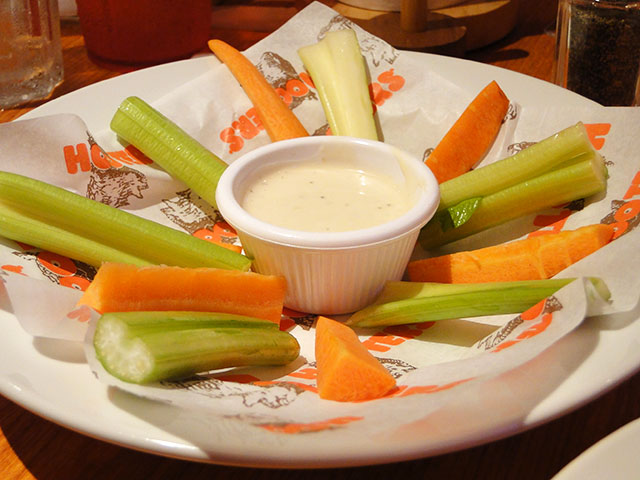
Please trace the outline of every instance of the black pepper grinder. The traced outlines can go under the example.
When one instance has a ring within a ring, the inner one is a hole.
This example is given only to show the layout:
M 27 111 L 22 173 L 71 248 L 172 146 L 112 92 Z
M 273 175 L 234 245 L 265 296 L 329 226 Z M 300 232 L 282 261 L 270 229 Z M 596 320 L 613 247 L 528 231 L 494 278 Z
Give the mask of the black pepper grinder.
M 606 106 L 640 106 L 640 1 L 635 2 L 616 0 L 559 0 L 556 30 L 556 44 L 554 76 L 554 82 L 559 85 Z

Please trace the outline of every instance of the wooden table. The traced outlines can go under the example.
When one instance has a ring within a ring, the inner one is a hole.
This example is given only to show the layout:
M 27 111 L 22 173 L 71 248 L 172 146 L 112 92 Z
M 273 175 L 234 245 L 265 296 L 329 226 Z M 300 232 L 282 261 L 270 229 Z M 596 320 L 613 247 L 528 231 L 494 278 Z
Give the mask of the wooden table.
M 171 479 L 175 478 L 204 479 L 250 478 L 257 479 L 316 479 L 330 475 L 337 479 L 376 478 L 493 479 L 548 479 L 588 447 L 623 425 L 640 416 L 640 375 L 636 375 L 600 398 L 573 412 L 538 428 L 491 444 L 432 458 L 387 465 L 346 469 L 304 471 L 300 470 L 265 470 L 198 464 L 141 453 L 92 439 L 51 423 L 0 396 L 0 479 L 10 479 Z M 555 0 L 521 1 L 519 22 L 514 31 L 502 41 L 479 50 L 466 53 L 468 58 L 502 67 L 549 81 L 551 77 L 554 43 L 552 31 L 556 7 Z M 220 2 L 216 8 L 226 8 L 232 3 L 263 10 L 246 9 L 247 19 L 215 20 L 211 36 L 221 38 L 241 49 L 245 49 L 268 34 L 308 2 L 258 0 L 241 2 Z M 55 98 L 87 85 L 122 74 L 97 66 L 88 58 L 79 26 L 75 21 L 63 21 L 63 38 L 65 81 L 51 96 Z M 11 121 L 38 106 L 41 102 L 0 112 L 0 122 Z M 261 22 L 250 22 L 257 17 Z

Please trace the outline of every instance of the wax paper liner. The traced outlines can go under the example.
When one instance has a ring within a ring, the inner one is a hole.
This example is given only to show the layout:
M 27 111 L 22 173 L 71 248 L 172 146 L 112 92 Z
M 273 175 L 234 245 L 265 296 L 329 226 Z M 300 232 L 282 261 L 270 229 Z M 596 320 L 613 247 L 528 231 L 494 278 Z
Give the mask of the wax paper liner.
M 363 342 L 397 378 L 399 387 L 384 399 L 352 404 L 321 400 L 315 392 L 313 315 L 287 311 L 282 325 L 301 342 L 301 358 L 283 368 L 233 369 L 181 381 L 141 387 L 119 382 L 104 372 L 93 354 L 90 338 L 97 315 L 86 307 L 75 308 L 76 302 L 95 272 L 91 266 L 6 240 L 0 249 L 1 273 L 11 310 L 27 331 L 36 336 L 84 340 L 88 361 L 101 382 L 140 396 L 207 412 L 206 418 L 225 422 L 225 433 L 251 424 L 256 436 L 304 432 L 322 436 L 376 434 L 418 420 L 475 387 L 531 360 L 581 324 L 586 315 L 600 315 L 629 310 L 637 304 L 639 288 L 638 265 L 639 182 L 636 152 L 640 151 L 640 143 L 635 132 L 640 119 L 638 109 L 592 107 L 583 109 L 518 107 L 527 100 L 514 98 L 499 137 L 482 163 L 492 162 L 582 120 L 588 126 L 594 144 L 607 160 L 610 175 L 607 193 L 589 201 L 556 207 L 448 246 L 443 251 L 480 246 L 519 238 L 534 230 L 560 230 L 600 222 L 616 224 L 616 241 L 562 272 L 562 276 L 579 278 L 536 307 L 521 315 L 462 319 L 357 332 Z M 71 114 L 14 122 L 0 126 L 1 169 L 37 178 L 195 235 L 222 235 L 227 242 L 237 242 L 232 232 L 225 231 L 219 213 L 132 149 L 125 149 L 106 125 L 103 131 L 89 132 L 81 118 Z M 285 97 L 310 133 L 323 134 L 327 125 L 316 92 L 304 83 L 302 66 L 295 49 L 318 40 L 326 31 L 351 25 L 356 31 L 369 69 L 379 122 L 386 141 L 422 157 L 430 151 L 477 92 L 468 92 L 437 75 L 427 63 L 408 56 L 363 31 L 321 4 L 313 3 L 280 29 L 246 52 Z M 229 71 L 211 56 L 211 70 L 152 104 L 229 163 L 245 152 L 270 141 L 255 120 L 251 105 Z M 612 292 L 611 303 L 598 300 L 585 277 L 602 277 Z M 414 257 L 427 255 L 417 247 Z M 393 419 L 380 412 L 394 411 Z

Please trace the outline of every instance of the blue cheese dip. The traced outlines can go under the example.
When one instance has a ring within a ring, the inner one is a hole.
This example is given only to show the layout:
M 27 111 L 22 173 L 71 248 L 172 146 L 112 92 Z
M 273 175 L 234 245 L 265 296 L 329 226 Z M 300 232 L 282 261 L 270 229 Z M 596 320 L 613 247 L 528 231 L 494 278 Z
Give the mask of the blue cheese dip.
M 283 163 L 262 168 L 245 190 L 239 201 L 243 208 L 254 217 L 270 224 L 294 230 L 314 232 L 339 232 L 362 229 L 386 223 L 406 213 L 415 203 L 415 191 L 404 182 L 384 173 L 366 171 L 348 162 L 314 160 L 298 163 Z

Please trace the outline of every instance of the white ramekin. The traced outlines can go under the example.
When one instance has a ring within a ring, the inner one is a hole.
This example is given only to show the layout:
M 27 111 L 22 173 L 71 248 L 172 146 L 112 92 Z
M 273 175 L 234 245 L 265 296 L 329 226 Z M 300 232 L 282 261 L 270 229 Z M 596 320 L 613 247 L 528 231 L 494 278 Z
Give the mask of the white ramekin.
M 431 171 L 420 159 L 385 143 L 341 136 L 312 136 L 276 142 L 257 148 L 234 161 L 223 174 L 217 187 L 216 196 L 219 211 L 228 223 L 235 228 L 247 255 L 253 258 L 253 270 L 265 274 L 283 275 L 287 281 L 286 307 L 302 312 L 322 314 L 344 314 L 358 310 L 371 302 L 387 281 L 401 279 L 414 247 L 420 230 L 436 211 L 440 197 L 438 183 Z M 379 171 L 393 176 L 407 188 L 415 191 L 415 205 L 404 214 L 386 223 L 363 229 L 340 232 L 312 232 L 287 229 L 264 222 L 247 213 L 239 202 L 248 183 L 258 176 L 261 168 L 279 163 L 314 161 L 328 157 L 344 159 L 365 171 Z

